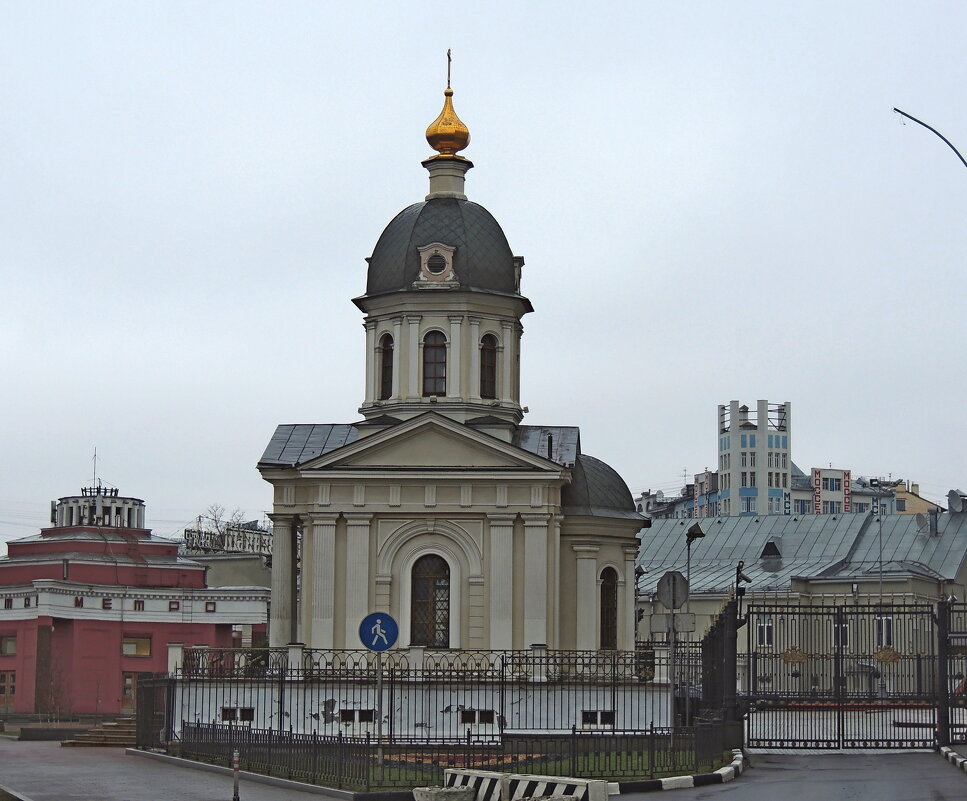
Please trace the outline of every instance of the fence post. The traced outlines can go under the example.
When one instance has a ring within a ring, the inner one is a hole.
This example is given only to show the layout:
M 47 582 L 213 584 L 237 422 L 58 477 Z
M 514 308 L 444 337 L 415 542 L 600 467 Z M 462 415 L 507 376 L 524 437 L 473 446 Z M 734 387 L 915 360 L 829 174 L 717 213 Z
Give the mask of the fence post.
M 736 695 L 737 689 L 736 679 L 737 675 L 736 663 L 737 659 L 737 627 L 738 603 L 735 599 L 726 604 L 723 650 L 722 670 L 723 692 L 722 698 L 724 719 L 730 723 L 739 720 Z
M 569 775 L 572 777 L 576 777 L 576 747 L 577 743 L 576 726 L 572 724 L 570 743 L 570 770 Z
M 937 652 L 938 656 L 937 673 L 938 678 L 937 701 L 937 746 L 950 746 L 949 652 L 950 614 L 951 610 L 949 600 L 940 600 L 937 605 L 937 631 L 938 645 Z

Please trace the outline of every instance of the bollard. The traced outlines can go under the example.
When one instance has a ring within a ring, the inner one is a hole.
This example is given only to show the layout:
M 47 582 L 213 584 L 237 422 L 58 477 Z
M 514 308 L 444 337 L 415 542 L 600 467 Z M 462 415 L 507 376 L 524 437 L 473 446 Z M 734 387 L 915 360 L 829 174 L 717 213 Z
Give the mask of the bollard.
M 234 749 L 232 757 L 233 783 L 234 783 L 233 796 L 233 801 L 240 801 L 239 792 L 239 781 L 240 759 L 240 754 L 238 749 Z

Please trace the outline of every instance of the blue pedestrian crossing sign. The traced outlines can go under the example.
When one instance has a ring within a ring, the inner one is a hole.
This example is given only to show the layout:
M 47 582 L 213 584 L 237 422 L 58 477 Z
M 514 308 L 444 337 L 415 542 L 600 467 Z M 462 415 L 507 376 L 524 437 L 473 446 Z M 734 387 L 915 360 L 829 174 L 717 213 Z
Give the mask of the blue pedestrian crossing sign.
M 399 633 L 399 626 L 393 617 L 387 613 L 375 612 L 366 616 L 360 624 L 359 632 L 360 640 L 365 647 L 374 651 L 386 651 L 396 643 Z

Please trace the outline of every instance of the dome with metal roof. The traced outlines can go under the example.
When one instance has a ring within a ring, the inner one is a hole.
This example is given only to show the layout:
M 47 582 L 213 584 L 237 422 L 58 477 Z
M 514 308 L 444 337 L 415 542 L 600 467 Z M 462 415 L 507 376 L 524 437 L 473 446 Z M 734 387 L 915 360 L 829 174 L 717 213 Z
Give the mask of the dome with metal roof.
M 421 274 L 421 248 L 434 243 L 441 243 L 453 249 L 453 272 L 460 287 L 517 295 L 518 289 L 513 254 L 500 225 L 484 207 L 473 202 L 452 197 L 436 197 L 407 207 L 392 220 L 379 238 L 369 261 L 366 295 L 372 295 L 411 289 Z
M 571 483 L 563 487 L 561 500 L 562 512 L 566 515 L 573 515 L 640 519 L 641 515 L 636 510 L 631 492 L 619 474 L 605 462 L 585 454 L 579 454 L 571 472 Z

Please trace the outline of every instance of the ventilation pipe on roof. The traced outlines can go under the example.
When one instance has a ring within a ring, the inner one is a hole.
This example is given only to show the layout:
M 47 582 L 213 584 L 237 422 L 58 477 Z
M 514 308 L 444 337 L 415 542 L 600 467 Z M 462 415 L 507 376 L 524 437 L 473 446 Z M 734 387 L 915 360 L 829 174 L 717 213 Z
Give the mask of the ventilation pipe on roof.
M 934 508 L 934 509 L 929 510 L 928 514 L 929 520 L 929 532 L 930 536 L 939 536 L 939 509 Z

